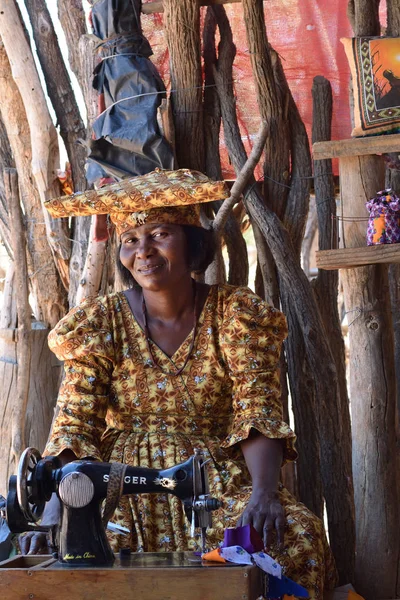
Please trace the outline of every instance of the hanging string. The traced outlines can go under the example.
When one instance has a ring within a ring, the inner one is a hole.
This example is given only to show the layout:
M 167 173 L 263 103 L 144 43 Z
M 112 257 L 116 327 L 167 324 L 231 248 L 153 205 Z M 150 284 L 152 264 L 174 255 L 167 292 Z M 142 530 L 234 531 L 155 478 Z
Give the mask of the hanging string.
M 246 192 L 244 195 L 245 199 L 256 185 L 261 182 L 267 179 L 280 186 L 290 190 L 293 186 L 276 180 L 269 176 L 265 174 L 255 181 L 252 185 Z M 301 180 L 314 180 L 320 177 L 331 176 L 335 175 L 332 173 L 328 173 L 324 174 L 317 174 L 309 176 L 295 176 L 291 178 L 291 182 Z M 326 198 L 328 199 L 323 199 L 318 202 L 317 205 L 328 202 L 334 200 L 334 198 Z
M 357 307 L 355 308 L 345 312 L 345 316 L 349 315 L 348 314 L 356 312 L 357 313 L 353 320 L 349 323 L 348 322 L 348 327 L 350 327 L 357 319 L 361 317 L 362 313 L 364 312 L 362 308 L 361 307 Z
M 161 95 L 165 96 L 167 94 L 167 90 L 161 90 L 159 91 L 149 92 L 123 98 L 113 103 L 109 106 L 99 115 L 98 115 L 97 119 L 105 113 L 112 109 L 115 106 L 121 103 L 143 97 L 154 95 Z M 202 85 L 190 87 L 186 87 L 171 89 L 169 92 L 170 95 L 177 92 L 186 91 L 216 87 L 217 84 L 205 84 L 207 85 Z M 233 83 L 241 83 L 234 80 L 223 85 L 229 86 Z M 118 54 L 114 56 L 119 56 Z
M 340 221 L 349 222 L 369 221 L 369 217 L 346 216 L 334 215 L 332 215 L 332 217 Z

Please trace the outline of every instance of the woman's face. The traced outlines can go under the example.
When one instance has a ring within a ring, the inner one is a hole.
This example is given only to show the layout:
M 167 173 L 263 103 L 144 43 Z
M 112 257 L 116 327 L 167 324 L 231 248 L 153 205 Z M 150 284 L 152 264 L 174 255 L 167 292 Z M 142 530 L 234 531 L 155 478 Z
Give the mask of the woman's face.
M 121 237 L 120 260 L 124 267 L 128 269 L 136 281 L 143 289 L 156 290 L 163 289 L 177 285 L 182 278 L 190 277 L 190 270 L 188 264 L 186 238 L 183 229 L 179 225 L 167 224 L 146 224 L 139 227 L 133 228 L 123 233 Z

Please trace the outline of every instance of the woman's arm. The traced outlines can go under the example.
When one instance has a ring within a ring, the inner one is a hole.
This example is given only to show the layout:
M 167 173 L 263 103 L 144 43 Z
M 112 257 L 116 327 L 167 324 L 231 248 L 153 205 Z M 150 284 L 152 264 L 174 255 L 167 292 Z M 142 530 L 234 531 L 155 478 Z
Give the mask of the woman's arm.
M 285 516 L 283 508 L 279 500 L 278 491 L 279 478 L 283 455 L 282 440 L 267 438 L 254 429 L 252 429 L 248 438 L 241 442 L 241 448 L 252 479 L 252 493 L 247 506 L 240 520 L 239 525 L 252 524 L 262 537 L 266 549 L 274 543 L 275 531 L 277 544 L 282 548 L 284 543 Z
M 22 555 L 45 554 L 49 553 L 48 541 L 47 534 L 42 532 L 28 532 L 19 536 L 19 543 Z M 41 525 L 45 526 L 58 524 L 60 519 L 60 503 L 57 496 L 54 492 L 51 498 L 46 504 L 41 521 Z M 70 450 L 64 450 L 59 456 L 62 466 L 77 459 L 74 453 Z

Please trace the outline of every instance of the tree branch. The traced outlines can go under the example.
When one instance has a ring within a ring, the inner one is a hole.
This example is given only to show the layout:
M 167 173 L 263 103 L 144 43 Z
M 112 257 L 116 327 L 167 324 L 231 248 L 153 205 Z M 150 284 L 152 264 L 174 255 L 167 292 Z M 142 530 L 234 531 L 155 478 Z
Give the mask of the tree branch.
M 232 187 L 230 197 L 224 201 L 214 220 L 213 225 L 214 231 L 218 232 L 222 231 L 230 212 L 235 204 L 239 202 L 242 194 L 253 174 L 254 170 L 258 163 L 264 149 L 269 129 L 268 123 L 265 121 L 262 122 L 257 139 L 247 160 L 243 167 L 238 174 L 235 182 Z

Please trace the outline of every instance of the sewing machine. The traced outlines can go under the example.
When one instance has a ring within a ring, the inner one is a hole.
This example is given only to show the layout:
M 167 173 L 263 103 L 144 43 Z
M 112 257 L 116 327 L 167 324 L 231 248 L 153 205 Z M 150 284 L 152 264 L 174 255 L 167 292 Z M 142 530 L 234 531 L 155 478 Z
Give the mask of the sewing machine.
M 248 565 L 208 563 L 192 552 L 133 553 L 127 556 L 112 554 L 105 533 L 108 518 L 121 494 L 154 493 L 172 493 L 180 499 L 192 528 L 200 527 L 205 545 L 205 531 L 211 524 L 211 512 L 219 507 L 219 502 L 209 495 L 206 462 L 200 451 L 184 463 L 161 471 L 150 469 L 87 461 L 75 461 L 62 467 L 56 457 L 42 458 L 37 450 L 27 449 L 21 457 L 17 475 L 10 478 L 6 512 L 9 527 L 15 533 L 30 531 L 48 531 L 48 527 L 40 526 L 40 520 L 46 503 L 54 492 L 59 496 L 62 511 L 60 526 L 49 529 L 54 555 L 17 556 L 0 563 L 0 597 L 9 600 L 24 600 L 28 598 L 44 600 L 62 600 L 95 598 L 99 600 L 123 600 L 129 599 L 153 600 L 255 600 L 265 593 L 267 579 L 257 567 Z M 101 505 L 105 498 L 105 507 L 101 515 Z
M 114 557 L 105 533 L 105 527 L 115 508 L 121 495 L 147 493 L 171 493 L 182 500 L 185 513 L 192 527 L 192 536 L 196 527 L 201 528 L 203 548 L 207 529 L 211 524 L 211 512 L 220 507 L 219 501 L 210 496 L 205 461 L 202 453 L 198 451 L 186 462 L 164 470 L 128 466 L 117 463 L 103 463 L 85 460 L 75 461 L 62 466 L 57 456 L 42 458 L 37 450 L 28 447 L 20 458 L 17 475 L 10 478 L 6 509 L 8 526 L 14 534 L 29 531 L 49 531 L 52 549 L 61 564 L 70 567 L 108 566 L 113 564 Z M 61 508 L 60 528 L 40 526 L 39 522 L 46 503 L 55 491 L 60 500 Z M 101 505 L 105 498 L 103 518 L 101 512 Z

